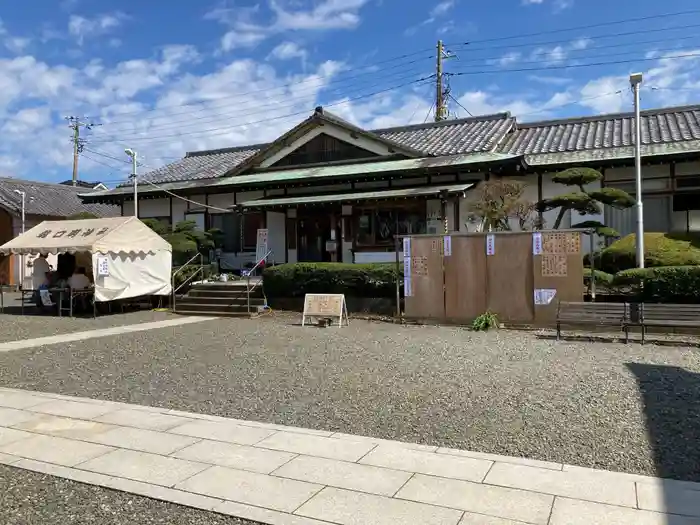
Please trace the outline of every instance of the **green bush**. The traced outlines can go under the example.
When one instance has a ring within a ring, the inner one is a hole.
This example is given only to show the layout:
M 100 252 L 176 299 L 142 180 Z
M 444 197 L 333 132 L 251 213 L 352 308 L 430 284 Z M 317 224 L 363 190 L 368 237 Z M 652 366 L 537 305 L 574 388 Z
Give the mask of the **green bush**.
M 595 272 L 595 279 L 596 285 L 603 285 L 608 286 L 613 283 L 614 275 L 601 271 L 597 270 Z M 584 268 L 583 273 L 584 282 L 587 286 L 590 282 L 592 272 L 590 268 Z
M 397 273 L 396 265 L 391 263 L 371 264 L 315 263 L 291 263 L 266 268 L 263 273 L 263 284 L 266 295 L 270 298 L 285 298 L 300 297 L 307 293 L 340 293 L 350 297 L 374 298 L 387 297 L 395 297 L 397 277 L 402 280 L 402 265 Z
M 700 266 L 673 266 L 671 267 L 661 267 L 638 269 L 630 269 L 619 272 L 614 276 L 613 285 L 623 288 L 628 288 L 638 301 L 643 302 L 672 303 L 700 303 Z
M 644 237 L 645 247 L 645 267 L 685 266 L 690 265 L 700 265 L 700 236 L 683 234 L 645 233 Z M 596 257 L 596 267 L 606 272 L 614 274 L 623 270 L 631 269 L 636 267 L 636 236 L 631 234 L 615 242 L 600 252 L 600 258 Z

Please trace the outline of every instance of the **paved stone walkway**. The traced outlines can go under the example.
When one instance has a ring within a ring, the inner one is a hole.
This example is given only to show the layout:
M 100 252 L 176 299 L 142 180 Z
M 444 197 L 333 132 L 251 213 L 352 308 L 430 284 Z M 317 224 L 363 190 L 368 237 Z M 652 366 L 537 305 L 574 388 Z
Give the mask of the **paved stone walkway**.
M 143 331 L 171 327 L 212 320 L 214 317 L 204 317 L 190 316 L 177 319 L 173 319 L 106 328 L 48 336 L 30 339 L 24 339 L 2 343 L 0 343 L 0 352 L 6 352 L 60 343 L 72 342 L 101 337 L 119 335 L 126 333 Z
M 180 504 L 276 525 L 389 525 L 415 524 L 430 525 L 628 525 L 700 525 L 700 483 L 667 480 L 538 461 L 270 424 L 126 404 L 11 389 L 0 389 L 0 463 Z

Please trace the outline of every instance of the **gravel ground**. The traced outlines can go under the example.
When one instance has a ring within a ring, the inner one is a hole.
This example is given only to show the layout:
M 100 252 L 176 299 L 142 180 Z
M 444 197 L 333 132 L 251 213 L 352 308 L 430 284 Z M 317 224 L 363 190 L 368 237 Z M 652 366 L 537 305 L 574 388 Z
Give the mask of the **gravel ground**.
M 8 298 L 6 293 L 5 302 L 6 309 L 4 313 L 0 313 L 0 343 L 18 340 L 42 337 L 90 330 L 115 327 L 174 318 L 174 314 L 166 312 L 157 312 L 149 310 L 138 311 L 124 314 L 118 313 L 98 317 L 95 319 L 91 317 L 84 318 L 78 317 L 71 318 L 67 316 L 61 317 L 49 314 L 39 315 L 35 307 L 27 305 L 25 311 L 26 315 L 20 315 L 20 307 L 19 294 L 13 294 Z
M 256 321 L 238 319 L 209 321 L 198 324 L 0 354 L 0 385 L 194 411 L 241 418 L 469 449 L 608 469 L 700 481 L 700 353 L 696 348 L 610 343 L 558 342 L 540 339 L 531 333 L 510 331 L 475 333 L 454 327 L 405 326 L 359 321 L 341 329 L 294 326 L 288 316 L 269 316 Z
M 33 472 L 0 465 L 0 522 L 4 525 L 165 525 L 257 525 L 253 522 L 203 511 L 67 480 Z

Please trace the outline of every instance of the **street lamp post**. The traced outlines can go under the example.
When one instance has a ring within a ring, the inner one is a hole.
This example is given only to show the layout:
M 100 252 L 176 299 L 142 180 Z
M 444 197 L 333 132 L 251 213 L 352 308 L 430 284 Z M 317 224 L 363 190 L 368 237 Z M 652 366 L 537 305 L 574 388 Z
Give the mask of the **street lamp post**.
M 642 73 L 635 73 L 630 76 L 630 83 L 632 87 L 634 95 L 635 131 L 634 147 L 635 161 L 636 201 L 636 254 L 637 266 L 644 269 L 644 223 L 643 212 L 642 189 L 641 154 L 641 130 L 640 99 L 639 92 L 643 77 Z
M 132 173 L 131 177 L 133 182 L 133 188 L 134 210 L 134 216 L 138 218 L 138 199 L 137 176 L 137 155 L 135 151 L 127 147 L 124 152 L 131 158 L 132 164 Z
M 26 213 L 26 192 L 18 190 L 14 190 L 21 198 L 21 234 L 24 234 L 26 225 L 25 217 Z M 20 282 L 22 288 L 24 286 L 25 274 L 25 257 L 23 253 L 20 257 L 21 270 L 20 273 Z

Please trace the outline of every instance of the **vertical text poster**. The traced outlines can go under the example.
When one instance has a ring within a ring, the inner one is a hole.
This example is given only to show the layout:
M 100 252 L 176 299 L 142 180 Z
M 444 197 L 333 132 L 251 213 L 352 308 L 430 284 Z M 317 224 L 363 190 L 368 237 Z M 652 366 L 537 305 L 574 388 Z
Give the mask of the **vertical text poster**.
M 266 258 L 268 251 L 268 229 L 257 229 L 256 254 L 256 262 L 259 262 L 265 258 Z
M 412 271 L 411 264 L 411 239 L 407 237 L 403 239 L 404 271 L 404 296 L 409 298 L 412 294 L 412 290 L 411 275 Z
M 487 256 L 493 256 L 495 253 L 495 235 L 489 233 L 486 237 L 486 252 Z

